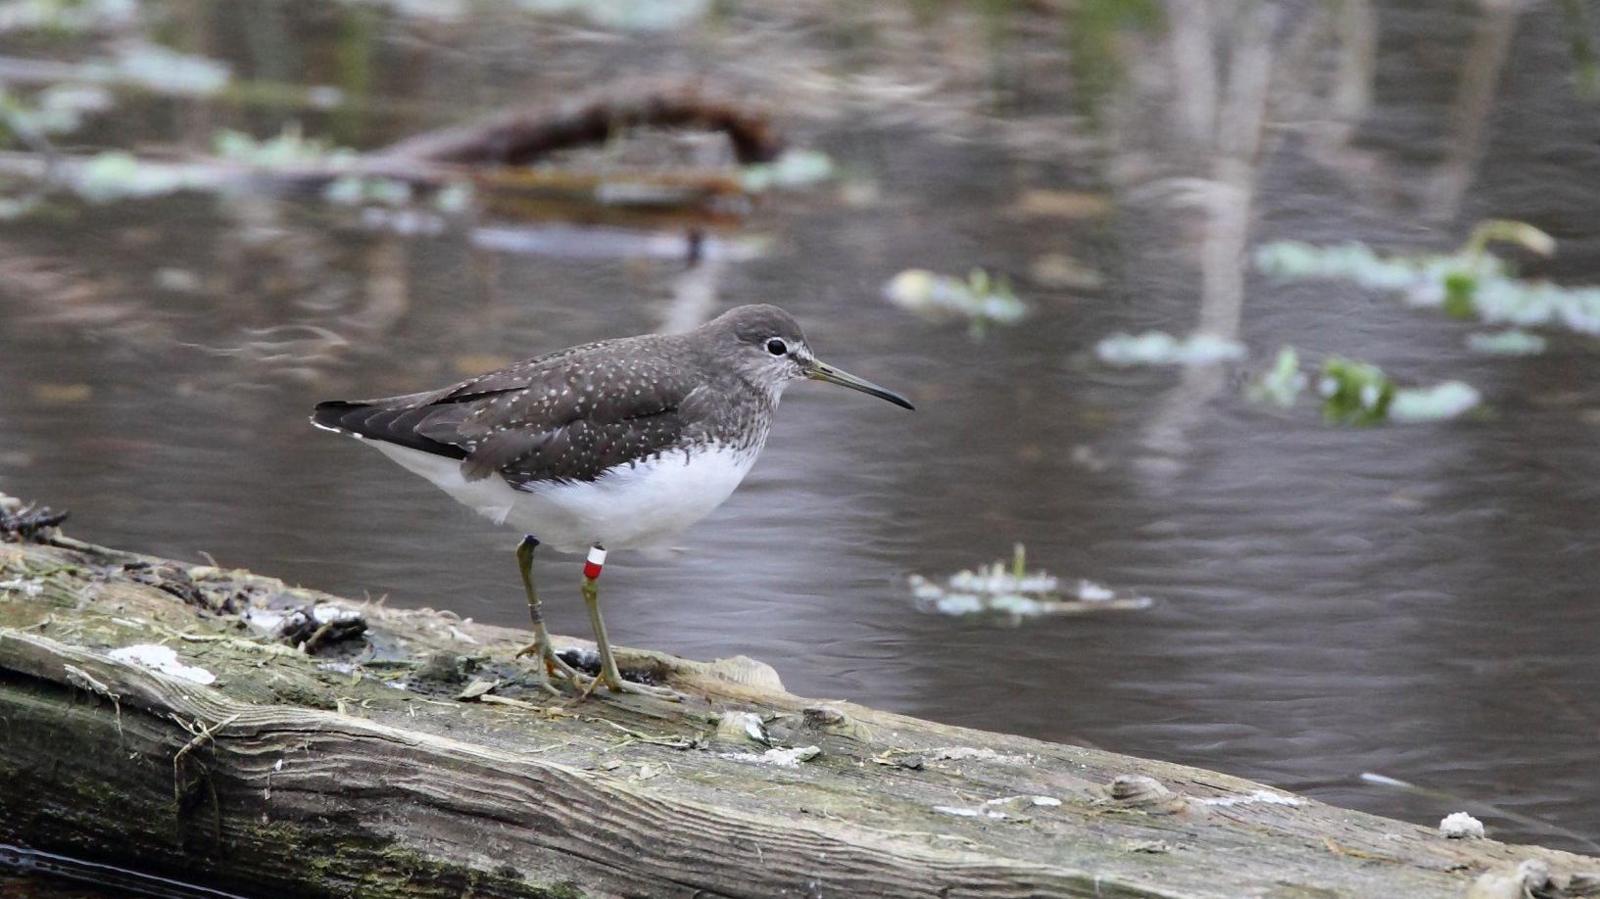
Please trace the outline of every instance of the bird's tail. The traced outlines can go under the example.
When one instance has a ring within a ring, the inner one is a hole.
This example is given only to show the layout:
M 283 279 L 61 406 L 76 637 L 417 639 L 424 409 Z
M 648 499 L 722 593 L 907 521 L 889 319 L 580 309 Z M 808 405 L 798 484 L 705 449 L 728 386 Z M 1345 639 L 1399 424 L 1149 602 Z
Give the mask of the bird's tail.
M 310 420 L 315 427 L 347 435 L 389 443 L 461 460 L 467 456 L 467 450 L 461 446 L 436 439 L 418 429 L 444 413 L 459 412 L 460 408 L 431 406 L 426 401 L 434 395 L 426 393 L 362 401 L 333 400 L 317 403 Z
M 321 429 L 348 434 L 359 433 L 359 428 L 351 426 L 352 419 L 365 417 L 364 411 L 372 408 L 372 403 L 340 400 L 318 402 L 310 418 L 310 423 Z

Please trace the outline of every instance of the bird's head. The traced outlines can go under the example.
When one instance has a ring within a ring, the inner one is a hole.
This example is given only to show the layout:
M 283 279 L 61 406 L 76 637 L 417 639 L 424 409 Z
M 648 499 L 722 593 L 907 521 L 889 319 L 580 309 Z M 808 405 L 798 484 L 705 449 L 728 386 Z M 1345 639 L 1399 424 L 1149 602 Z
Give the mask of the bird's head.
M 797 321 L 785 311 L 773 305 L 756 304 L 736 307 L 705 325 L 717 338 L 716 345 L 720 353 L 731 354 L 737 368 L 744 376 L 778 396 L 789 382 L 801 379 L 825 381 L 875 396 L 907 409 L 914 409 L 910 402 L 898 394 L 820 361 L 811 350 Z

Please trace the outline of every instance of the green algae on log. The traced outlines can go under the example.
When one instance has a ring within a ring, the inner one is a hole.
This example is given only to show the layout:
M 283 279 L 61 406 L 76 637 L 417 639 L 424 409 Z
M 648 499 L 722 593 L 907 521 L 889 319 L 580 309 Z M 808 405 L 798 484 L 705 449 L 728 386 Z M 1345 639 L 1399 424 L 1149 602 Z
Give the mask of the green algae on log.
M 1444 839 L 1433 829 L 1348 811 L 1223 774 L 1094 750 L 936 724 L 840 702 L 812 702 L 783 692 L 772 669 L 743 658 L 708 665 L 635 650 L 622 656 L 628 672 L 671 684 L 689 697 L 680 704 L 629 696 L 553 702 L 522 684 L 521 631 L 480 625 L 445 612 L 360 606 L 367 630 L 305 653 L 245 623 L 249 611 L 276 604 L 350 603 L 264 577 L 119 552 L 44 533 L 41 542 L 0 542 L 0 841 L 257 895 L 559 897 L 582 895 L 1148 897 L 1349 896 L 1461 897 L 1475 878 L 1536 858 L 1560 879 L 1600 869 L 1600 860 L 1542 848 Z M 210 684 L 151 668 L 120 648 L 167 646 L 186 668 L 208 672 Z

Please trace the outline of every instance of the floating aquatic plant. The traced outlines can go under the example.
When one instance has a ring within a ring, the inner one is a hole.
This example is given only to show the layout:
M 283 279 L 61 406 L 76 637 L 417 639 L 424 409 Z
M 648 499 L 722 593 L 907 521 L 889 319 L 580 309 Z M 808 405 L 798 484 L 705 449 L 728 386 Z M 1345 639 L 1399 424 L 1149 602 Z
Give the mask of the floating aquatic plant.
M 29 135 L 53 135 L 69 133 L 78 129 L 87 114 L 109 108 L 112 100 L 107 92 L 95 86 L 62 84 L 45 88 L 26 100 L 0 89 L 0 128 L 26 139 Z
M 213 138 L 214 150 L 219 157 L 261 168 L 341 167 L 354 163 L 358 154 L 353 150 L 332 146 L 318 139 L 305 137 L 297 124 L 291 124 L 274 137 L 259 140 L 247 134 L 227 129 L 219 130 Z
M 104 66 L 116 80 L 132 83 L 160 93 L 191 96 L 209 96 L 221 92 L 231 81 L 231 68 L 225 63 L 214 59 L 186 54 L 158 44 L 143 42 L 135 42 L 118 47 L 114 60 Z
M 835 168 L 832 160 L 827 154 L 812 150 L 788 150 L 772 162 L 755 164 L 745 167 L 740 178 L 744 190 L 754 193 L 775 189 L 792 189 L 805 187 L 829 180 L 835 175 Z
M 1472 386 L 1460 381 L 1445 381 L 1430 387 L 1402 389 L 1396 391 L 1388 413 L 1391 420 L 1399 422 L 1425 422 L 1452 419 L 1476 408 L 1481 404 L 1481 394 Z
M 1444 295 L 1446 282 L 1453 278 L 1476 278 L 1492 274 L 1500 266 L 1497 259 L 1481 257 L 1436 256 L 1384 256 L 1364 244 L 1353 242 L 1329 246 L 1320 246 L 1297 241 L 1281 241 L 1261 245 L 1255 256 L 1257 266 L 1263 273 L 1286 280 L 1347 280 L 1370 289 L 1400 292 L 1409 299 Z
M 1026 316 L 1029 308 L 1014 294 L 1007 279 L 992 277 L 983 269 L 974 269 L 965 280 L 920 269 L 910 269 L 897 274 L 884 288 L 884 295 L 891 302 L 909 311 L 934 320 L 965 319 L 974 336 L 982 336 L 991 324 L 1015 324 Z
M 1246 349 L 1240 342 L 1210 334 L 1198 333 L 1180 339 L 1161 331 L 1148 331 L 1138 335 L 1119 333 L 1101 340 L 1096 347 L 1096 353 L 1102 362 L 1120 366 L 1151 365 L 1204 365 L 1243 359 L 1246 355 Z
M 1292 241 L 1269 243 L 1257 249 L 1256 264 L 1262 272 L 1287 280 L 1323 279 L 1347 280 L 1364 287 L 1395 293 L 1411 306 L 1440 309 L 1451 316 L 1524 327 L 1550 324 L 1586 334 L 1600 334 L 1600 287 L 1566 287 L 1543 281 L 1527 281 L 1516 278 L 1510 265 L 1487 251 L 1490 241 L 1511 243 L 1544 256 L 1554 252 L 1555 242 L 1549 235 L 1525 223 L 1493 220 L 1480 224 L 1460 249 L 1451 254 L 1383 255 L 1358 242 L 1326 247 Z
M 1308 383 L 1308 378 L 1301 370 L 1298 352 L 1291 346 L 1284 346 L 1280 350 L 1271 369 L 1249 386 L 1247 393 L 1252 400 L 1258 402 L 1271 402 L 1283 408 L 1292 407 Z
M 534 13 L 580 16 L 597 27 L 637 31 L 666 31 L 691 24 L 707 15 L 712 7 L 711 0 L 517 0 L 519 6 Z
M 1378 366 L 1335 356 L 1325 360 L 1317 388 L 1323 399 L 1323 411 L 1325 419 L 1332 423 L 1365 425 L 1384 421 L 1395 398 L 1396 388 L 1392 382 Z
M 1410 306 L 1441 309 L 1446 315 L 1514 326 L 1503 331 L 1468 335 L 1467 346 L 1475 352 L 1503 355 L 1533 355 L 1546 349 L 1546 338 L 1520 329 L 1527 326 L 1552 325 L 1587 334 L 1600 334 L 1600 288 L 1564 286 L 1516 279 L 1512 266 L 1488 251 L 1490 242 L 1508 243 L 1547 257 L 1555 251 L 1555 240 L 1535 227 L 1515 221 L 1491 220 L 1480 223 L 1458 250 L 1449 254 L 1381 254 L 1358 242 L 1326 247 L 1291 241 L 1266 244 L 1258 249 L 1255 262 L 1262 272 L 1284 279 L 1338 279 L 1397 295 Z M 1434 421 L 1456 417 L 1480 406 L 1483 397 L 1474 387 L 1456 380 L 1423 388 L 1398 388 L 1378 367 L 1334 356 L 1325 362 L 1317 382 L 1327 420 L 1341 424 L 1370 424 L 1382 421 Z M 1289 406 L 1300 391 L 1295 378 L 1304 377 L 1291 347 L 1281 351 L 1276 366 L 1250 387 L 1250 398 Z
M 1467 346 L 1476 352 L 1494 355 L 1536 355 L 1543 352 L 1547 346 L 1547 341 L 1544 337 L 1517 329 L 1498 332 L 1469 334 L 1466 340 Z
M 209 182 L 201 182 L 188 176 L 181 167 L 149 164 L 126 152 L 110 151 L 95 156 L 78 169 L 70 185 L 78 195 L 91 202 L 108 202 L 128 198 L 138 198 L 164 195 L 192 187 L 205 188 L 212 186 Z
M 1399 388 L 1382 369 L 1370 363 L 1334 356 L 1325 360 L 1317 376 L 1317 392 L 1321 397 L 1324 418 L 1332 424 L 1370 425 L 1388 421 L 1412 423 L 1444 420 L 1459 416 L 1481 405 L 1481 395 L 1476 389 L 1460 381 L 1447 381 L 1427 387 Z M 1248 387 L 1247 394 L 1255 402 L 1271 402 L 1285 408 L 1293 406 L 1309 380 L 1293 347 L 1285 346 L 1279 352 L 1273 367 Z
M 72 33 L 94 30 L 119 28 L 134 23 L 140 8 L 137 0 L 11 0 L 0 5 L 0 32 L 25 31 L 33 30 Z
M 386 7 L 399 18 L 429 20 L 442 23 L 452 23 L 461 21 L 466 17 L 468 10 L 467 0 L 346 0 L 359 3 L 369 2 Z
M 1126 595 L 1087 580 L 1080 580 L 1064 590 L 1061 579 L 1044 571 L 1027 571 L 1024 545 L 1016 544 L 1012 559 L 957 572 L 938 583 L 915 573 L 908 578 L 915 601 L 921 610 L 950 615 L 1003 614 L 1016 619 L 1051 614 L 1070 614 L 1103 609 L 1140 609 L 1151 605 L 1149 598 Z
M 411 202 L 414 192 L 409 184 L 394 179 L 368 176 L 348 175 L 330 182 L 323 190 L 323 198 L 331 202 L 343 205 L 361 205 L 402 206 Z
M 470 184 L 461 182 L 448 185 L 434 194 L 433 199 L 433 205 L 436 210 L 447 215 L 456 215 L 464 213 L 471 209 L 474 201 L 474 191 Z

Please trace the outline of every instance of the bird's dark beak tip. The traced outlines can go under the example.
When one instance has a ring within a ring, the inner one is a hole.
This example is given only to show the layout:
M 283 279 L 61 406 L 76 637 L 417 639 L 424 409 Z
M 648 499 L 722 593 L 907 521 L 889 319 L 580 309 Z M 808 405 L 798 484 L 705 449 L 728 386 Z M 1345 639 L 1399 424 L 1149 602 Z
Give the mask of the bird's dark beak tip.
M 908 400 L 902 396 L 892 391 L 880 389 L 862 391 L 871 395 L 884 400 L 892 404 L 910 411 L 915 411 L 915 406 Z
M 814 380 L 824 381 L 865 393 L 906 409 L 914 411 L 915 407 L 905 398 L 894 392 L 821 362 L 815 362 L 806 372 L 806 376 Z

